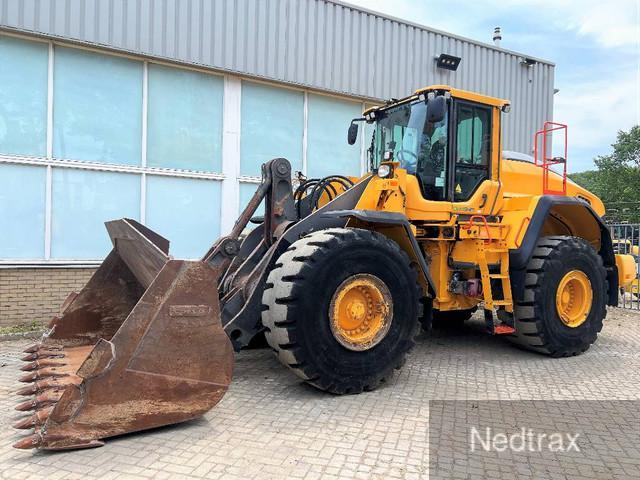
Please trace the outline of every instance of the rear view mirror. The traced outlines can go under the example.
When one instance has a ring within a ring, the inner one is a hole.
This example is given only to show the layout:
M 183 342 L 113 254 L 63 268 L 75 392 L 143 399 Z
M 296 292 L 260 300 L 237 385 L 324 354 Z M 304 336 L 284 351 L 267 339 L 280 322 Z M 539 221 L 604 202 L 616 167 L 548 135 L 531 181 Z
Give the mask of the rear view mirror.
M 349 145 L 354 145 L 356 141 L 358 132 L 358 124 L 352 121 L 352 122 L 349 127 L 348 132 L 348 136 L 347 140 Z
M 442 95 L 438 96 L 427 98 L 427 121 L 431 123 L 437 123 L 442 121 L 445 117 L 447 109 L 447 103 L 445 97 Z

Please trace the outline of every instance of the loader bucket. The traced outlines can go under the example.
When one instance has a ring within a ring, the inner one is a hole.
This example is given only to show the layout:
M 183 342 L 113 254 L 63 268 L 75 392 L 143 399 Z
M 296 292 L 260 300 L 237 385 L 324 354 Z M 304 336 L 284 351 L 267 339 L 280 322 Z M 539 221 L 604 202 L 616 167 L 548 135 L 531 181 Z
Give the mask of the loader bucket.
M 15 448 L 69 449 L 102 446 L 104 438 L 185 421 L 202 415 L 215 405 L 226 392 L 232 376 L 233 353 L 230 341 L 221 326 L 217 282 L 221 274 L 204 261 L 173 260 L 168 256 L 168 241 L 133 220 L 124 219 L 106 223 L 114 248 L 87 284 L 78 294 L 72 294 L 63 305 L 61 316 L 52 319 L 49 330 L 38 343 L 26 349 L 24 373 L 20 380 L 27 385 L 17 393 L 31 398 L 17 406 L 17 410 L 31 412 L 13 426 L 19 429 L 33 429 L 33 433 L 14 444 Z

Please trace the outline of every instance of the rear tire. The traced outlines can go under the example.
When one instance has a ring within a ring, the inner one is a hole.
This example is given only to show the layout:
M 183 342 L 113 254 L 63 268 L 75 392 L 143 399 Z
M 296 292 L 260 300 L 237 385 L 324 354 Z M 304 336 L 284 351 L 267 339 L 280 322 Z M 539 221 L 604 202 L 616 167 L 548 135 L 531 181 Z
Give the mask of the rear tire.
M 420 292 L 415 272 L 406 253 L 393 241 L 379 233 L 360 229 L 333 228 L 312 233 L 294 243 L 282 254 L 268 278 L 264 291 L 262 320 L 266 330 L 266 340 L 276 353 L 279 360 L 301 378 L 319 389 L 338 394 L 355 393 L 374 389 L 404 363 L 407 352 L 412 348 L 419 329 L 418 319 L 421 313 Z M 384 284 L 383 290 L 389 294 L 392 311 L 388 328 L 375 344 L 357 351 L 349 348 L 339 341 L 332 328 L 330 312 L 337 291 L 353 277 L 358 278 L 365 276 L 374 277 Z
M 555 236 L 540 238 L 527 267 L 523 301 L 515 304 L 515 322 L 516 334 L 506 337 L 512 342 L 522 347 L 555 357 L 564 357 L 577 355 L 587 350 L 596 340 L 606 314 L 606 303 L 607 291 L 606 272 L 601 258 L 587 241 L 578 237 Z M 574 326 L 569 326 L 566 319 L 562 320 L 558 310 L 557 293 L 562 281 L 570 273 L 576 271 L 588 278 L 592 295 L 591 306 L 584 320 L 576 321 Z

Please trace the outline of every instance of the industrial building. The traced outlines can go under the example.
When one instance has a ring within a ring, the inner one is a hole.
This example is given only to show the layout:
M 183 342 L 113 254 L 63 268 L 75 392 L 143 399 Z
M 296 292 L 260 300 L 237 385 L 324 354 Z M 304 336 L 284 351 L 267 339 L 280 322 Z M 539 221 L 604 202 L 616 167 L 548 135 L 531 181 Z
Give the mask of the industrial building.
M 428 84 L 444 84 L 512 100 L 502 136 L 504 149 L 531 153 L 533 134 L 544 121 L 553 118 L 553 63 L 332 0 L 153 0 L 70 1 L 0 0 L 0 325 L 39 319 L 52 312 L 42 310 L 75 285 L 81 285 L 111 248 L 102 222 L 123 216 L 139 220 L 171 240 L 171 253 L 177 257 L 198 258 L 219 235 L 228 232 L 259 181 L 261 163 L 280 155 L 310 178 L 335 173 L 356 175 L 366 170 L 367 135 L 360 135 L 357 145 L 346 144 L 348 122 L 368 107 L 392 97 L 402 97 Z M 460 62 L 455 70 L 443 60 L 448 55 Z

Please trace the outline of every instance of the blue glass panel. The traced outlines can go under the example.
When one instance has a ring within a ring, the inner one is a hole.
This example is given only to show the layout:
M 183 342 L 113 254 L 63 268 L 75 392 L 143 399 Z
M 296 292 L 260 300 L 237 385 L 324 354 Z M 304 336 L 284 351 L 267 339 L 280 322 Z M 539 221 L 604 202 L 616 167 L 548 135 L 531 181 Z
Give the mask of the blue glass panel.
M 102 259 L 111 250 L 111 243 L 104 225 L 105 221 L 126 217 L 135 219 L 139 219 L 140 203 L 140 176 L 136 174 L 128 174 L 109 172 L 54 168 L 53 173 L 52 198 L 52 257 L 58 259 Z
M 0 164 L 0 259 L 43 259 L 44 253 L 45 207 L 46 167 L 40 167 L 20 165 Z
M 139 165 L 141 158 L 142 94 L 143 62 L 75 49 L 56 47 L 54 64 L 54 135 L 53 142 L 54 156 L 58 158 L 118 164 Z
M 327 176 L 332 174 L 353 175 L 360 175 L 360 142 L 358 141 L 353 145 L 347 144 L 347 131 L 352 119 L 362 115 L 361 104 L 319 95 L 309 94 L 308 101 L 307 154 L 307 176 L 314 178 Z
M 240 210 L 238 213 L 242 212 L 256 191 L 260 184 L 246 183 L 240 183 L 240 203 L 239 201 Z M 260 216 L 264 214 L 264 200 L 259 206 L 256 211 L 254 215 L 256 216 Z
M 146 224 L 155 231 L 170 240 L 170 254 L 177 258 L 201 258 L 206 252 L 209 247 L 220 236 L 221 182 L 213 180 L 147 175 Z
M 28 41 L 0 35 L 0 153 L 36 156 L 46 156 L 46 147 L 48 46 L 46 43 Z
M 147 164 L 151 166 L 217 172 L 221 171 L 222 117 L 223 107 L 223 77 L 181 69 L 150 64 L 148 74 L 148 131 Z
M 287 158 L 291 162 L 293 171 L 302 170 L 302 149 L 304 122 L 304 94 L 300 92 L 243 81 L 242 86 L 241 115 L 241 166 L 240 171 L 241 175 L 254 176 L 261 176 L 261 165 L 272 158 L 281 157 Z

